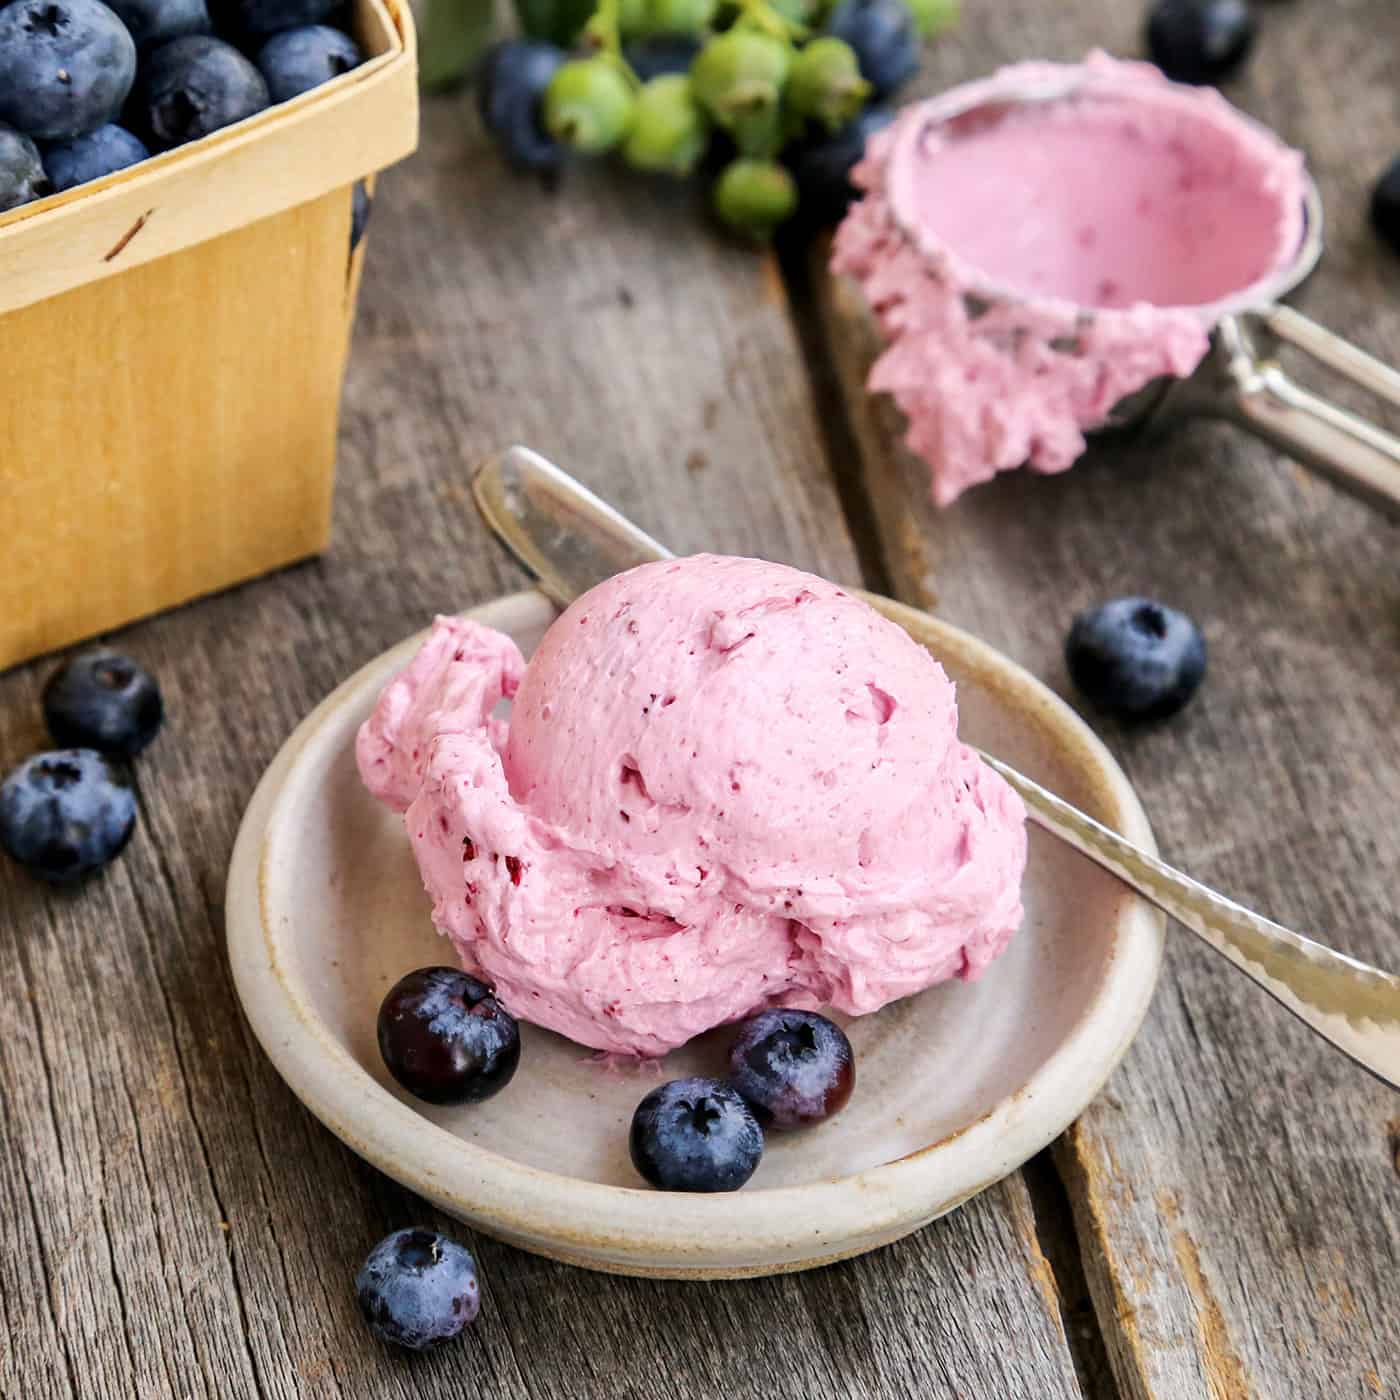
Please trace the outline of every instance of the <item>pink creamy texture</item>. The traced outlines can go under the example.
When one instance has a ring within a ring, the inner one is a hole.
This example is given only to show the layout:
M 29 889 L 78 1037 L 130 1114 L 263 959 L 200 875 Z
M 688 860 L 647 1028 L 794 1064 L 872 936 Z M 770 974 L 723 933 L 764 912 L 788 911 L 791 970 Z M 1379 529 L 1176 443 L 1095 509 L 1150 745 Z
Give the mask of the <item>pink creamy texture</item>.
M 371 793 L 403 813 L 439 928 L 517 1015 L 602 1051 L 659 1055 L 707 1029 L 772 1004 L 865 1013 L 950 977 L 975 978 L 1004 947 L 1021 920 L 1020 883 L 1027 854 L 1023 807 L 1015 794 L 957 739 L 954 689 L 937 663 L 901 629 L 832 584 L 780 565 L 738 558 L 704 556 L 640 567 L 596 587 L 555 621 L 528 668 L 511 638 L 470 622 L 440 617 L 413 663 L 387 687 L 358 738 L 359 769 Z M 514 698 L 508 725 L 490 717 L 502 696 Z
M 1104 425 L 1116 402 L 1161 376 L 1187 376 L 1207 353 L 1209 332 L 1224 311 L 1269 298 L 1269 283 L 1291 264 L 1303 237 L 1303 159 L 1210 90 L 1171 85 L 1154 67 L 1093 54 L 1082 66 L 1025 63 L 906 110 L 892 127 L 872 139 L 854 177 L 867 192 L 838 230 L 832 268 L 858 279 L 889 344 L 868 379 L 871 391 L 891 393 L 909 421 L 908 443 L 931 467 L 934 500 L 949 505 L 965 488 L 1025 463 L 1044 473 L 1064 470 L 1084 451 L 1084 431 Z M 1027 88 L 1054 91 L 1073 85 L 1073 95 L 1046 102 L 987 109 L 985 102 Z

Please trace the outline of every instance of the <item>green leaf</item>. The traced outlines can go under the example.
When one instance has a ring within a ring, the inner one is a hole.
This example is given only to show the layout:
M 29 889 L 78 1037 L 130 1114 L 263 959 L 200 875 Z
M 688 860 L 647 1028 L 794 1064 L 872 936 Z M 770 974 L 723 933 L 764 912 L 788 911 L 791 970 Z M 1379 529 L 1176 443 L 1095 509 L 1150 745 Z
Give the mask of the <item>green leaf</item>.
M 573 46 L 596 7 L 595 0 L 513 0 L 521 27 L 527 36 L 550 42 L 565 48 Z
M 428 0 L 419 39 L 419 83 L 425 92 L 443 91 L 466 81 L 473 66 L 489 44 L 494 30 L 494 8 L 492 0 Z

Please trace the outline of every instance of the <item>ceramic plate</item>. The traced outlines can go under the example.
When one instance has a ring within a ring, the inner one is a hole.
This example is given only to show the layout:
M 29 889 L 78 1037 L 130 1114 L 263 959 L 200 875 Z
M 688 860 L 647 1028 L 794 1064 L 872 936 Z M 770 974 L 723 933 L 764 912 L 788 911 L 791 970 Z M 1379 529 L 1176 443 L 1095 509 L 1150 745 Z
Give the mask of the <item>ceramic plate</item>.
M 1126 1049 L 1148 1006 L 1160 962 L 1163 922 L 1145 903 L 1048 836 L 1033 832 L 1025 890 L 1026 922 L 1010 947 L 978 984 L 947 984 L 848 1024 L 858 1063 L 858 1088 L 847 1110 L 814 1131 L 773 1137 L 757 1174 L 741 1192 L 721 1196 L 667 1194 L 644 1188 L 627 1160 L 627 1129 L 636 1102 L 662 1077 L 719 1072 L 726 1038 L 722 1029 L 673 1054 L 657 1067 L 607 1068 L 563 1038 L 524 1026 L 521 1067 L 508 1089 L 486 1104 L 453 1110 L 424 1106 L 397 1089 L 382 1066 L 374 1037 L 378 1004 L 393 981 L 416 966 L 452 961 L 450 945 L 436 934 L 401 820 L 374 802 L 360 785 L 353 757 L 354 736 L 385 682 L 414 653 L 415 637 L 368 664 L 310 714 L 275 758 L 249 805 L 232 858 L 226 909 L 230 957 L 243 1006 L 266 1052 L 301 1101 L 358 1154 L 453 1215 L 524 1248 L 584 1266 L 638 1274 L 691 1277 L 744 1276 L 808 1267 L 863 1252 L 914 1231 L 1005 1176 L 1059 1134 L 1089 1102 Z M 871 599 L 935 653 L 958 685 L 962 733 L 1150 849 L 1152 834 L 1128 781 L 1087 727 L 1041 683 L 980 642 L 919 612 Z M 542 594 L 504 597 L 469 615 L 512 634 L 528 655 L 555 613 Z

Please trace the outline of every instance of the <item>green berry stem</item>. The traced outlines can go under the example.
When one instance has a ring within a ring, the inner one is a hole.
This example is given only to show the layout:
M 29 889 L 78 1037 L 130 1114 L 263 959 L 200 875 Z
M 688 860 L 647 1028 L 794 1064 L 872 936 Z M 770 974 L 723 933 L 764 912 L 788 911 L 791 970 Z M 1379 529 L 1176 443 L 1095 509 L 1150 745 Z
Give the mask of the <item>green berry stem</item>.
M 808 32 L 806 26 L 788 18 L 766 0 L 737 0 L 741 13 L 734 27 L 748 28 L 782 41 L 792 42 L 804 38 Z

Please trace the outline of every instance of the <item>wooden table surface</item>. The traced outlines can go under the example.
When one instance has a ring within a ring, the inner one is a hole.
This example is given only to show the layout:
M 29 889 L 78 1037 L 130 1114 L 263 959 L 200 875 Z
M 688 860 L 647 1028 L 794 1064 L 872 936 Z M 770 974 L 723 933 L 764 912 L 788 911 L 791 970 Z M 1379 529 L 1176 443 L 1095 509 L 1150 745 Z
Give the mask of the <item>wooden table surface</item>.
M 1230 427 L 1197 423 L 1158 441 L 1101 442 L 1068 477 L 1005 476 L 941 515 L 925 504 L 922 469 L 900 450 L 897 415 L 859 388 L 873 346 L 861 310 L 812 255 L 758 256 L 724 243 L 698 218 L 695 196 L 599 168 L 576 171 L 555 196 L 500 169 L 465 97 L 428 104 L 421 154 L 382 180 L 346 394 L 335 544 L 327 557 L 127 630 L 118 641 L 154 666 L 170 700 L 170 728 L 140 766 L 141 826 L 113 870 L 75 893 L 55 894 L 0 866 L 0 1395 L 123 1397 L 721 1397 L 1298 1397 L 1400 1394 L 1400 1100 L 1329 1050 L 1186 936 L 1172 935 L 1155 1006 L 1128 1057 L 1088 1113 L 1048 1152 L 944 1221 L 870 1257 L 801 1276 L 708 1286 L 591 1276 L 467 1234 L 486 1281 L 483 1316 L 463 1344 L 421 1361 L 391 1357 L 364 1333 L 350 1295 L 354 1268 L 381 1234 L 433 1212 L 362 1163 L 301 1109 L 257 1048 L 235 999 L 223 946 L 224 875 L 240 814 L 261 771 L 298 719 L 348 672 L 429 619 L 523 585 L 470 506 L 468 466 L 506 441 L 525 441 L 563 462 L 676 549 L 757 553 L 891 592 L 974 630 L 1068 695 L 1061 640 L 1075 610 L 1122 591 L 1151 591 L 1191 611 L 1208 632 L 1213 672 L 1195 705 L 1175 722 L 1139 731 L 1098 726 L 1139 787 L 1166 855 L 1215 885 L 1365 958 L 1397 966 L 1400 576 L 1395 532 L 1372 513 Z M 1262 3 L 1260 49 L 1232 96 L 1306 150 L 1330 211 L 1330 253 L 1300 304 L 1372 350 L 1400 362 L 1400 261 L 1379 251 L 1363 217 L 1369 182 L 1400 145 L 1400 25 L 1392 0 Z M 1138 51 L 1139 0 L 968 0 L 961 31 L 932 49 L 920 87 L 930 92 L 1010 58 Z M 39 745 L 40 662 L 0 677 L 0 760 L 8 767 Z

